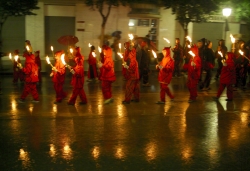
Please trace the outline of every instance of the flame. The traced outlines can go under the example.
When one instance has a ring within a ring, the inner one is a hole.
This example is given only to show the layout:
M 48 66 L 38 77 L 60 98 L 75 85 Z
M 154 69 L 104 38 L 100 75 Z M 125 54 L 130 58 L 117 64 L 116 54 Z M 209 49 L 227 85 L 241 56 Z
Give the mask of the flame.
M 9 59 L 12 59 L 12 56 L 10 52 L 9 55 Z
M 46 56 L 46 60 L 48 64 L 50 64 L 50 60 L 48 56 Z
M 54 50 L 52 45 L 51 47 L 51 51 L 53 51 Z
M 100 54 L 102 51 L 102 50 L 98 45 L 98 50 Z
M 95 52 L 92 52 L 93 57 L 97 57 L 96 56 Z
M 15 55 L 14 58 L 17 63 L 19 57 L 17 56 L 19 55 Z
M 223 56 L 223 55 L 221 51 L 218 51 L 218 53 L 222 58 Z
M 26 47 L 27 51 L 30 51 L 30 49 L 28 45 Z
M 170 41 L 166 38 L 162 38 L 168 43 L 170 43 Z
M 231 35 L 233 34 L 230 34 L 231 42 L 234 43 L 235 43 L 235 38 Z
M 91 47 L 92 46 L 89 42 L 88 46 Z
M 189 48 L 191 48 L 191 45 L 186 46 Z
M 187 52 L 194 57 L 196 55 L 191 51 Z
M 158 58 L 157 57 L 156 53 L 152 50 L 152 55 L 153 53 L 154 58 Z
M 192 39 L 188 36 L 185 37 L 190 41 L 188 42 L 192 42 Z
M 133 40 L 134 37 L 133 34 L 128 34 L 130 40 Z
M 122 54 L 118 52 L 117 54 L 122 58 L 123 58 L 123 55 Z
M 71 47 L 70 49 L 70 53 L 73 53 L 73 49 Z
M 119 43 L 119 49 L 121 49 L 121 43 Z
M 244 52 L 240 50 L 239 49 L 239 52 L 243 57 L 244 53 Z
M 64 65 L 66 65 L 65 58 L 65 54 L 62 54 L 61 56 L 61 60 Z

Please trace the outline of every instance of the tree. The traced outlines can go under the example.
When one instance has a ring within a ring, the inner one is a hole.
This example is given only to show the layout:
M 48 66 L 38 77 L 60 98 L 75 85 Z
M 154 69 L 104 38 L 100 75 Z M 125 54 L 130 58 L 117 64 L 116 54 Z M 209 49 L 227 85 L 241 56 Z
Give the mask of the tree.
M 114 7 L 119 7 L 117 6 L 121 5 L 125 6 L 128 5 L 132 3 L 138 3 L 136 2 L 142 3 L 146 3 L 151 2 L 152 4 L 152 1 L 148 0 L 83 0 L 85 4 L 91 8 L 93 10 L 97 9 L 100 14 L 102 18 L 101 29 L 100 39 L 100 43 L 102 46 L 105 32 L 105 29 L 106 23 L 110 14 L 111 8 Z
M 234 14 L 236 18 L 240 21 L 245 22 L 248 28 L 249 31 L 250 29 L 250 9 L 249 11 L 250 7 L 250 1 L 248 0 L 233 0 L 233 5 L 234 3 L 235 9 L 234 7 L 235 11 Z
M 8 17 L 13 16 L 18 16 L 33 15 L 37 15 L 31 11 L 35 9 L 39 9 L 38 5 L 37 7 L 38 0 L 0 0 L 0 53 L 2 49 L 2 29 L 4 24 L 8 18 Z
M 198 23 L 207 21 L 208 17 L 212 12 L 216 12 L 219 8 L 219 2 L 224 0 L 167 0 L 169 1 L 161 0 L 161 5 L 167 9 L 171 8 L 172 10 L 172 14 L 176 14 L 176 18 L 182 27 L 183 28 L 185 37 L 188 35 L 188 25 L 190 22 L 194 22 Z

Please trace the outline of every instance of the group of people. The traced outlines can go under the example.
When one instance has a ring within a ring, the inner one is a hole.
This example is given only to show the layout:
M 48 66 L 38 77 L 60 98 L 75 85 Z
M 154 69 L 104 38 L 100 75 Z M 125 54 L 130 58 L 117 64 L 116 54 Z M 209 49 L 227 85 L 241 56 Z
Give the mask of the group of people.
M 157 63 L 156 68 L 159 72 L 158 79 L 160 86 L 160 99 L 156 104 L 164 104 L 166 101 L 166 93 L 170 100 L 174 100 L 174 96 L 168 86 L 174 76 L 180 77 L 182 69 L 187 72 L 187 86 L 190 93 L 189 102 L 194 102 L 197 97 L 197 88 L 204 90 L 208 90 L 212 76 L 212 70 L 215 64 L 215 58 L 218 62 L 218 67 L 215 79 L 220 79 L 220 85 L 215 99 L 219 98 L 226 87 L 227 89 L 227 100 L 230 101 L 233 99 L 233 90 L 241 86 L 245 87 L 246 83 L 247 75 L 250 71 L 249 66 L 249 61 L 248 57 L 249 53 L 243 41 L 238 42 L 239 45 L 234 52 L 228 52 L 223 39 L 219 40 L 217 51 L 213 53 L 212 46 L 212 42 L 204 38 L 199 41 L 196 45 L 192 45 L 190 41 L 186 40 L 186 44 L 184 48 L 180 45 L 180 41 L 177 37 L 175 48 L 167 47 L 163 47 L 161 55 L 164 57 Z M 140 80 L 142 79 L 143 85 L 148 84 L 149 60 L 148 48 L 146 42 L 142 42 L 139 44 L 134 41 L 129 41 L 124 43 L 124 49 L 122 67 L 122 73 L 126 82 L 123 104 L 128 104 L 132 101 L 136 102 L 140 102 Z M 87 98 L 84 89 L 84 58 L 79 47 L 75 47 L 73 53 L 74 67 L 64 63 L 62 57 L 64 50 L 55 52 L 55 61 L 50 75 L 54 84 L 54 89 L 56 93 L 56 99 L 54 104 L 61 103 L 63 99 L 67 97 L 67 93 L 62 89 L 65 81 L 66 67 L 72 74 L 72 79 L 71 83 L 73 87 L 72 95 L 67 103 L 69 105 L 75 105 L 77 96 L 80 97 L 82 105 L 87 103 Z M 17 102 L 23 103 L 30 92 L 33 97 L 33 102 L 39 102 L 39 95 L 37 91 L 37 85 L 41 85 L 41 63 L 39 51 L 32 52 L 30 41 L 26 40 L 25 43 L 26 48 L 22 56 L 26 58 L 24 66 L 17 60 L 13 60 L 13 83 L 16 84 L 18 79 L 25 83 L 22 94 Z M 111 47 L 103 44 L 99 60 L 95 54 L 95 47 L 91 45 L 89 55 L 87 60 L 89 64 L 88 75 L 88 81 L 100 80 L 105 105 L 113 101 L 112 94 L 112 84 L 116 79 Z M 204 80 L 202 80 L 202 72 L 206 70 L 206 75 Z M 14 53 L 16 55 L 20 54 L 16 49 Z M 242 50 L 243 54 L 239 53 L 239 50 Z M 173 57 L 170 53 L 173 52 Z

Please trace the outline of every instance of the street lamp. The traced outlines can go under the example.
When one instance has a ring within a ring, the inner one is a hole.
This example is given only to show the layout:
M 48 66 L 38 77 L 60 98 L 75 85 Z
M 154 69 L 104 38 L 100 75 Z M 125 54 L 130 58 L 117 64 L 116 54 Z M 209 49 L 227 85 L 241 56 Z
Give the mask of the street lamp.
M 226 36 L 228 30 L 229 32 L 228 19 L 228 18 L 231 14 L 231 10 L 232 12 L 231 8 L 225 8 L 222 10 L 223 16 L 225 16 L 226 17 L 225 22 L 225 31 L 224 40 L 226 40 Z

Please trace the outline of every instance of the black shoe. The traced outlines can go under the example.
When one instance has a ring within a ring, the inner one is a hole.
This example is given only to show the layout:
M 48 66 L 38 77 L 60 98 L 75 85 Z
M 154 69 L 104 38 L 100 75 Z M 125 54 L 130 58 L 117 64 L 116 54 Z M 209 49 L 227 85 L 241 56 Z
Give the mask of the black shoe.
M 69 102 L 66 103 L 69 105 L 75 106 L 74 105 L 76 104 Z
M 79 105 L 83 105 L 87 104 L 87 102 L 79 102 Z
M 125 101 L 125 100 L 121 102 L 124 104 L 130 104 L 130 102 L 129 101 Z

